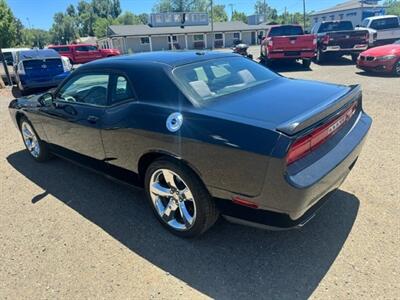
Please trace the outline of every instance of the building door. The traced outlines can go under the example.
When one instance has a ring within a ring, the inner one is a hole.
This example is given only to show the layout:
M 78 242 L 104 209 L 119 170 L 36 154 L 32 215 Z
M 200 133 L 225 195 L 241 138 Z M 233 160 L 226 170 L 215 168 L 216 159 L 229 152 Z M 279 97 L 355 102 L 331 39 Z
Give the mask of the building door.
M 254 45 L 256 44 L 256 32 L 251 32 L 251 44 Z

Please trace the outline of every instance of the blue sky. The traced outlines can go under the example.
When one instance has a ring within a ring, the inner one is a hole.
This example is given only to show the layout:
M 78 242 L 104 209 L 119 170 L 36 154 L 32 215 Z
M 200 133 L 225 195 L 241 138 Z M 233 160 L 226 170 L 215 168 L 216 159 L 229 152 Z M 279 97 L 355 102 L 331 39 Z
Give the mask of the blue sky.
M 24 25 L 28 27 L 28 18 L 32 27 L 36 28 L 49 29 L 53 21 L 53 16 L 55 12 L 64 11 L 69 4 L 75 4 L 80 0 L 6 0 L 16 17 L 20 18 Z M 136 14 L 146 12 L 144 13 L 149 13 L 156 2 L 156 0 L 120 0 L 123 11 L 130 11 Z M 245 12 L 247 15 L 254 13 L 254 4 L 257 0 L 214 0 L 214 4 L 225 4 L 229 16 L 230 14 L 230 9 L 227 5 L 231 3 L 234 4 L 234 9 Z M 302 0 L 265 0 L 269 5 L 277 9 L 279 13 L 283 12 L 286 7 L 288 11 L 293 12 L 298 11 L 302 11 Z M 346 1 L 347 0 L 306 0 L 307 6 L 307 11 L 314 10 L 318 10 L 330 7 L 338 3 Z

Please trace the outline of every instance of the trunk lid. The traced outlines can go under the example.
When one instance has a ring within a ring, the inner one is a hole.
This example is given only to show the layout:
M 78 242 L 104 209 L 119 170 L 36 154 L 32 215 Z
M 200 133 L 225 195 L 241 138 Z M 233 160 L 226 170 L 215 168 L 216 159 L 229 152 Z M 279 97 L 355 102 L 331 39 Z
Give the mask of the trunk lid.
M 306 35 L 286 36 L 279 36 L 271 37 L 272 43 L 271 51 L 297 51 L 314 49 L 316 47 L 315 46 L 314 42 L 315 36 L 311 34 Z
M 55 76 L 60 74 L 64 72 L 63 66 L 61 58 L 43 58 L 39 59 L 32 59 L 24 60 L 23 63 L 26 75 L 30 78 L 34 80 L 43 81 L 51 80 Z
M 347 49 L 355 47 L 353 46 L 359 44 L 364 44 L 368 43 L 369 39 L 369 35 L 368 31 L 364 30 L 352 30 L 350 31 L 344 31 L 328 32 L 327 34 L 329 37 L 329 41 L 328 46 L 334 45 L 338 45 L 339 46 L 343 49 Z
M 312 81 L 279 78 L 269 82 L 262 86 L 258 86 L 229 96 L 229 98 L 222 97 L 207 107 L 208 110 L 239 118 L 240 120 L 245 119 L 247 123 L 260 124 L 260 122 L 270 128 L 284 133 L 288 135 L 294 135 L 333 114 L 344 107 L 349 103 L 360 97 L 361 91 L 359 86 L 354 86 L 350 87 L 341 85 L 330 84 Z

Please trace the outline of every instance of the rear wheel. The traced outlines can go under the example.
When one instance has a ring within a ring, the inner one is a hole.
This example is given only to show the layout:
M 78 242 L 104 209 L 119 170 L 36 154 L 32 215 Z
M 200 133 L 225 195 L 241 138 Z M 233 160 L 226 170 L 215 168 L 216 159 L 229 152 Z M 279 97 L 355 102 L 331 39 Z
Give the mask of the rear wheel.
M 303 67 L 306 68 L 310 68 L 311 63 L 311 59 L 303 59 L 302 62 Z
M 218 218 L 218 212 L 214 202 L 206 189 L 193 171 L 183 165 L 167 159 L 159 159 L 154 162 L 148 167 L 145 177 L 145 190 L 150 204 L 156 217 L 169 231 L 178 236 L 183 237 L 194 237 L 203 233 L 211 227 Z
M 323 62 L 325 59 L 325 53 L 323 53 L 319 48 L 318 50 L 315 58 L 315 62 L 318 64 L 324 63 Z
M 36 161 L 43 162 L 51 158 L 51 154 L 46 143 L 41 140 L 38 136 L 36 132 L 31 124 L 26 117 L 22 117 L 20 120 L 20 129 L 21 133 L 25 146 L 29 153 Z

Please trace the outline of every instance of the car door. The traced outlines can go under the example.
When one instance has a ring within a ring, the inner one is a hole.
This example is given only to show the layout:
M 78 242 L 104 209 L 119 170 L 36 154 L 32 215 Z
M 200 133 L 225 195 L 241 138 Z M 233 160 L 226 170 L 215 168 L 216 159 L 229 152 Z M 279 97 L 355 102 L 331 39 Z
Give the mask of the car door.
M 75 47 L 75 62 L 78 63 L 83 63 L 87 62 L 91 60 L 90 55 L 89 47 L 84 45 L 80 46 Z
M 53 105 L 42 108 L 41 112 L 46 116 L 43 125 L 47 138 L 50 143 L 78 153 L 96 159 L 103 160 L 105 157 L 100 130 L 102 125 L 102 121 L 109 96 L 109 90 L 110 74 L 105 72 L 97 73 L 77 74 L 71 78 L 61 86 L 59 90 L 55 92 Z
M 102 56 L 101 52 L 98 48 L 97 46 L 91 45 L 93 46 L 88 46 L 89 50 L 90 60 L 94 60 L 102 58 Z

